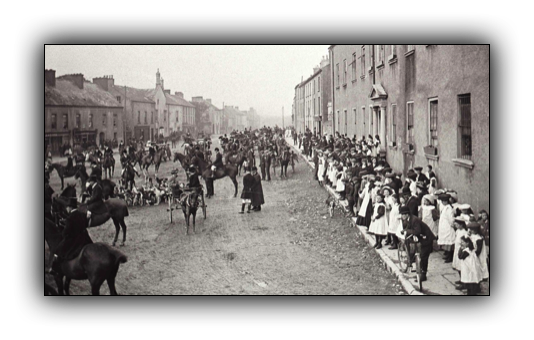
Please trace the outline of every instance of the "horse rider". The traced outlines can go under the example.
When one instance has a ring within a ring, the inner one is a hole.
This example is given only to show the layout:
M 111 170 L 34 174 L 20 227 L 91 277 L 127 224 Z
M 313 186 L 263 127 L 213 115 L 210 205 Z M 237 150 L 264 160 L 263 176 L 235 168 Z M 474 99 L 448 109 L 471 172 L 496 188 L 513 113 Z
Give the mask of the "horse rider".
M 113 151 L 111 147 L 110 146 L 106 146 L 105 149 L 104 153 L 104 157 L 110 156 L 113 157 Z
M 99 182 L 97 176 L 91 175 L 88 180 L 87 189 L 90 194 L 90 198 L 86 203 L 88 212 L 91 212 L 87 215 L 91 216 L 91 214 L 96 215 L 100 215 L 108 213 L 108 210 L 104 202 L 103 190 Z
M 91 176 L 95 176 L 99 182 L 100 181 L 102 180 L 102 169 L 94 160 L 91 164 L 91 170 L 92 168 Z
M 45 218 L 49 218 L 50 220 L 54 220 L 52 213 L 52 202 L 53 204 L 52 198 L 54 191 L 50 185 L 49 180 L 46 176 L 46 173 L 45 176 L 45 185 L 44 189 L 45 193 Z
M 195 156 L 200 159 L 204 160 L 205 158 L 203 153 L 201 152 L 199 147 L 197 146 L 195 149 Z
M 62 233 L 62 239 L 57 247 L 51 255 L 51 261 L 49 272 L 53 274 L 58 272 L 62 263 L 76 258 L 82 249 L 88 244 L 93 243 L 87 230 L 89 226 L 89 213 L 84 213 L 78 210 L 76 198 L 70 198 L 67 208 L 68 216 L 65 222 L 65 228 Z
M 191 165 L 188 170 L 189 180 L 187 186 L 188 189 L 193 190 L 199 192 L 202 190 L 202 186 L 199 180 L 198 175 L 199 177 L 196 167 L 193 165 Z

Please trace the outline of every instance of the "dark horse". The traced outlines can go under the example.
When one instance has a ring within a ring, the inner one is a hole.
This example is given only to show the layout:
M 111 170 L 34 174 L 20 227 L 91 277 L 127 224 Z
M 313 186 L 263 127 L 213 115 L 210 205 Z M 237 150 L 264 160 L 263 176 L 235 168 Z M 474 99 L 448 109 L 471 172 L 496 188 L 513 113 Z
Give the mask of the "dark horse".
M 133 186 L 135 185 L 135 177 L 136 173 L 131 163 L 130 162 L 126 162 L 125 167 L 121 176 L 122 181 L 122 185 L 127 189 L 129 184 L 129 190 L 133 190 Z
M 228 164 L 233 164 L 238 170 L 238 176 L 242 175 L 241 174 L 241 171 L 244 161 L 247 160 L 246 154 L 240 151 L 238 152 L 231 152 L 225 155 L 225 163 Z
M 49 173 L 50 173 L 55 169 L 57 172 L 61 180 L 61 188 L 63 191 L 64 187 L 64 178 L 73 177 L 81 166 L 82 165 L 78 166 L 66 167 L 58 163 L 54 163 L 49 166 Z
M 109 174 L 109 178 L 112 178 L 114 174 L 115 164 L 115 160 L 113 156 L 114 155 L 109 154 L 107 155 L 106 155 L 103 162 L 103 166 L 104 174 L 105 178 L 108 178 L 108 172 Z
M 186 174 L 191 161 L 189 156 L 179 153 L 174 153 L 174 157 L 173 162 L 180 161 L 180 163 L 182 167 L 186 172 Z
M 228 176 L 232 181 L 234 185 L 235 189 L 234 197 L 237 197 L 238 187 L 238 183 L 236 178 L 238 171 L 237 167 L 231 164 L 227 164 L 222 168 L 217 169 L 215 173 L 214 180 L 220 179 Z M 210 166 L 205 160 L 197 157 L 192 157 L 191 163 L 199 168 L 203 179 L 205 180 L 211 173 Z
M 110 291 L 110 295 L 117 295 L 115 284 L 115 280 L 120 264 L 127 262 L 127 257 L 119 251 L 103 243 L 89 243 L 83 247 L 80 253 L 76 258 L 61 264 L 60 269 L 54 277 L 58 290 L 58 295 L 63 295 L 64 291 L 66 295 L 70 295 L 69 289 L 71 280 L 90 280 L 92 295 L 99 295 L 101 286 L 106 280 Z M 45 238 L 51 253 L 54 253 L 62 239 L 61 232 L 54 222 L 45 218 Z M 63 278 L 66 279 L 63 285 Z
M 125 217 L 130 216 L 126 202 L 118 198 L 111 198 L 104 201 L 109 213 L 109 214 L 91 216 L 91 225 L 88 227 L 97 227 L 102 225 L 108 221 L 111 218 L 114 224 L 116 230 L 116 234 L 113 241 L 113 246 L 115 246 L 117 241 L 120 230 L 122 227 L 123 235 L 121 246 L 125 245 L 127 229 L 125 222 Z M 66 207 L 69 201 L 69 198 L 76 197 L 76 193 L 75 184 L 73 185 L 68 185 L 58 198 L 53 201 L 53 207 L 56 214 L 65 215 Z M 87 206 L 83 204 L 79 206 L 80 211 L 87 210 Z
M 198 209 L 199 203 L 199 194 L 194 190 L 189 193 L 181 193 L 185 196 L 181 198 L 181 205 L 185 220 L 186 220 L 187 232 L 188 236 L 190 234 L 189 230 L 190 224 L 190 217 L 193 217 L 192 223 L 193 221 L 193 233 L 195 233 L 195 226 L 196 214 Z
M 105 179 L 100 181 L 103 191 L 103 195 L 105 199 L 111 198 L 115 198 L 115 190 L 116 184 L 112 181 L 108 179 Z M 86 171 L 85 167 L 80 167 L 75 174 L 75 179 L 79 179 L 81 183 L 81 187 L 80 200 L 82 200 L 86 190 L 86 184 L 89 177 Z

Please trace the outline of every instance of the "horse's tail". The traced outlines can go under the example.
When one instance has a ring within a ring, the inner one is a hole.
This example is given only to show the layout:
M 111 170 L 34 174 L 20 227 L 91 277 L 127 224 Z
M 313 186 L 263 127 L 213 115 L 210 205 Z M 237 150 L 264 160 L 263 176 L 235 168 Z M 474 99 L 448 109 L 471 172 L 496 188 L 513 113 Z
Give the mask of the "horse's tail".
M 128 259 L 127 256 L 118 250 L 109 246 L 106 248 L 108 248 L 111 255 L 113 255 L 115 263 L 115 265 L 119 265 L 123 263 L 126 263 Z

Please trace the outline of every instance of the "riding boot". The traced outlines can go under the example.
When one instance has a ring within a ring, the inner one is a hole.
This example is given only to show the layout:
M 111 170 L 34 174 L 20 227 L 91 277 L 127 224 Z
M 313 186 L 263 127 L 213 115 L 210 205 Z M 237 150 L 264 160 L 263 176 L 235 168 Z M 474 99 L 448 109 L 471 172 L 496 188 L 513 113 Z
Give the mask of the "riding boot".
M 244 212 L 246 204 L 244 202 L 242 205 L 241 211 L 238 213 L 243 214 L 244 214 Z

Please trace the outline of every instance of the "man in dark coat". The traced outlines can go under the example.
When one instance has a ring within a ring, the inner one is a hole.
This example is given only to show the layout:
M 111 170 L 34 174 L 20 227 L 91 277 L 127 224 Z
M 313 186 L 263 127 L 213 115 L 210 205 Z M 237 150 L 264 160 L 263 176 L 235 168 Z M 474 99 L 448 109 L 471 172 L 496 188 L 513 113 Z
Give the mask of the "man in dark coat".
M 261 182 L 261 178 L 257 171 L 257 167 L 253 166 L 255 167 L 252 167 L 252 175 L 255 181 L 252 187 L 252 195 L 251 202 L 253 209 L 253 211 L 261 211 L 261 205 L 265 204 L 263 191 Z
M 415 181 L 418 182 L 423 182 L 427 187 L 429 183 L 430 182 L 428 178 L 425 174 L 422 173 L 423 168 L 419 166 L 417 167 L 414 168 L 414 169 L 416 173 L 416 177 Z
M 412 235 L 416 236 L 421 245 L 421 251 L 420 255 L 421 259 L 421 281 L 427 281 L 428 260 L 433 248 L 433 242 L 435 237 L 431 229 L 422 220 L 417 217 L 412 215 L 407 207 L 404 206 L 400 208 L 400 212 L 404 229 L 400 232 L 407 236 Z
M 411 196 L 408 199 L 406 205 L 410 211 L 413 216 L 418 216 L 419 205 L 420 206 L 421 205 L 421 201 L 418 196 L 417 196 L 411 195 L 411 194 L 411 190 L 408 194 L 409 189 L 409 188 L 404 187 L 406 188 L 403 188 L 403 194 L 407 196 L 410 194 Z
M 244 212 L 245 207 L 248 203 L 248 208 L 247 213 L 250 213 L 252 197 L 253 197 L 252 189 L 255 183 L 255 180 L 247 167 L 245 170 L 246 175 L 243 178 L 243 189 L 241 197 L 242 201 L 242 208 L 240 212 L 238 213 L 243 214 Z
M 75 209 L 77 208 L 77 203 L 75 198 L 72 197 L 67 208 L 69 215 L 65 222 L 65 228 L 62 233 L 62 239 L 56 249 L 53 258 L 53 262 L 51 266 L 51 270 L 58 272 L 60 264 L 65 261 L 69 261 L 75 258 L 86 245 L 93 243 L 87 231 L 88 223 L 87 214 Z
M 45 218 L 49 218 L 50 220 L 54 220 L 52 213 L 52 195 L 54 194 L 54 190 L 52 188 L 49 184 L 49 180 L 48 180 L 45 175 L 45 189 L 44 187 L 45 195 Z
M 272 149 L 270 146 L 269 149 L 263 154 L 264 160 L 265 165 L 266 177 L 267 181 L 271 181 L 270 169 L 271 165 L 272 155 Z
M 102 178 L 102 170 L 101 166 L 96 163 L 97 162 L 92 162 L 91 166 L 92 170 L 91 172 L 91 176 L 95 176 L 99 182 Z
M 214 167 L 215 165 L 217 169 L 224 168 L 223 159 L 223 157 L 221 153 L 220 152 L 219 148 L 215 148 L 216 155 L 215 156 L 215 160 L 213 163 Z
M 91 175 L 89 179 L 89 186 L 88 190 L 90 193 L 90 198 L 87 202 L 87 210 L 91 212 L 91 214 L 98 215 L 102 215 L 108 213 L 108 210 L 103 200 L 103 190 L 97 180 L 97 176 Z

